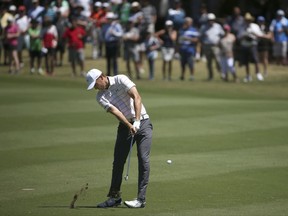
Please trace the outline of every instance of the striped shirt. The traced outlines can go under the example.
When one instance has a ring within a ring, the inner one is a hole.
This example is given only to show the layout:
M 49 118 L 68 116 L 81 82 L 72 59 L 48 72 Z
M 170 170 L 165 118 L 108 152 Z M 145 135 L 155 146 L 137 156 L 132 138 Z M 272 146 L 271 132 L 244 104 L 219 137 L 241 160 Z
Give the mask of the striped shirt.
M 127 76 L 123 75 L 117 75 L 112 77 L 108 77 L 110 84 L 109 88 L 105 90 L 100 90 L 97 94 L 96 99 L 99 104 L 107 111 L 112 105 L 116 107 L 127 119 L 131 119 L 135 118 L 134 100 L 131 98 L 127 92 L 133 87 L 136 86 Z M 141 116 L 146 115 L 146 110 L 143 104 L 142 103 L 141 112 Z

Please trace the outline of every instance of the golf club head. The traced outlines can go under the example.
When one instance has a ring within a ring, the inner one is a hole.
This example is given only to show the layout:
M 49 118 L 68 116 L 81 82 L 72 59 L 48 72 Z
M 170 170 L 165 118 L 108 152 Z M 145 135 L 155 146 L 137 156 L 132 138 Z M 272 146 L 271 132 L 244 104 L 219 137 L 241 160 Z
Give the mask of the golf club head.
M 125 181 L 128 181 L 128 175 L 127 175 L 124 177 Z

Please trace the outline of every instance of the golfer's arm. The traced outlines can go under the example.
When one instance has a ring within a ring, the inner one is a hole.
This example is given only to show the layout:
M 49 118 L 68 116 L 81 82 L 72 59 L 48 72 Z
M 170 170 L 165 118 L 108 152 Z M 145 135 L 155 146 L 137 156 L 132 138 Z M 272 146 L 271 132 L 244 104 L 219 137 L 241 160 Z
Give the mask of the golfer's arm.
M 138 92 L 136 87 L 135 86 L 131 88 L 128 92 L 129 96 L 133 99 L 134 103 L 135 115 L 136 120 L 140 120 L 141 111 L 141 107 L 142 103 L 140 94 Z
M 120 110 L 114 106 L 110 106 L 112 107 L 109 107 L 107 111 L 114 115 L 118 120 L 124 124 L 129 128 L 133 127 L 133 126 L 126 118 Z

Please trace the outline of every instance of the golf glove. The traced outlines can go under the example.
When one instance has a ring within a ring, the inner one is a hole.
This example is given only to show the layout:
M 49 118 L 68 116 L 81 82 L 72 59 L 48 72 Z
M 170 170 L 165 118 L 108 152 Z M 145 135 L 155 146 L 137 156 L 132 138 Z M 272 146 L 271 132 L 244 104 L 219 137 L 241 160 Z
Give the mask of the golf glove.
M 140 120 L 136 120 L 135 122 L 134 120 L 133 127 L 137 130 L 141 129 L 140 128 Z

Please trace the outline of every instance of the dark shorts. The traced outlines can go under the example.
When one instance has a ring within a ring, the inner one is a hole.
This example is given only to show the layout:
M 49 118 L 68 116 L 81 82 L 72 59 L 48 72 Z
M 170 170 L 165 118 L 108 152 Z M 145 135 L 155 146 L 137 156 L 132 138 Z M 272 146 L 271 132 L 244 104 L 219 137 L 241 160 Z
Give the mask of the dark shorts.
M 40 58 L 42 55 L 41 51 L 30 50 L 29 52 L 30 56 L 30 58 Z
M 10 51 L 12 51 L 17 50 L 17 45 L 13 45 L 9 44 L 9 46 L 8 46 Z
M 257 46 L 247 47 L 243 47 L 242 45 L 241 50 L 240 63 L 243 65 L 248 65 L 250 63 L 259 63 L 259 60 Z
M 186 65 L 187 63 L 190 69 L 192 69 L 194 68 L 193 54 L 191 53 L 180 51 L 181 60 L 180 58 L 181 64 L 181 66 L 183 69 Z

